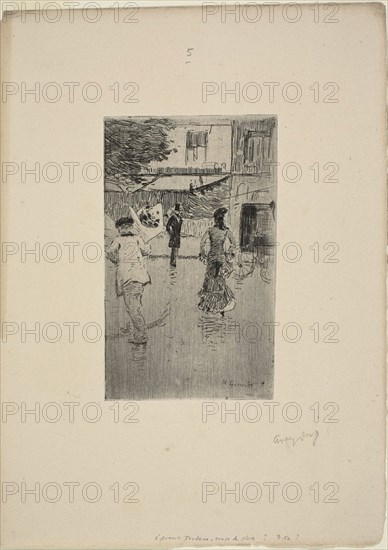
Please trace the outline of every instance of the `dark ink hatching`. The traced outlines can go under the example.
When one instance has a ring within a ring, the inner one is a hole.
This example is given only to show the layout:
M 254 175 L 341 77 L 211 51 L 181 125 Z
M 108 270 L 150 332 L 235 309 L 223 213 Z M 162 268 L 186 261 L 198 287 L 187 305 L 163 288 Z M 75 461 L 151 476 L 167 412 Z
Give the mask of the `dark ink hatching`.
M 105 357 L 106 399 L 171 399 L 178 398 L 269 399 L 273 398 L 274 358 L 274 342 L 256 328 L 275 321 L 276 218 L 277 214 L 277 118 L 271 115 L 255 116 L 228 117 L 124 117 L 106 118 L 104 126 L 105 150 L 105 236 L 106 258 L 105 300 L 106 340 Z

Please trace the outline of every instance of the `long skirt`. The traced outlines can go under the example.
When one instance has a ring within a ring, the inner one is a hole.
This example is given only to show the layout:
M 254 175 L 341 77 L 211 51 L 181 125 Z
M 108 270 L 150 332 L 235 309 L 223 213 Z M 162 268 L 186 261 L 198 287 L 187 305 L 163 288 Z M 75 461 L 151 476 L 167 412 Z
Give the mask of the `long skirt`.
M 202 288 L 198 294 L 199 298 L 199 302 L 198 306 L 200 310 L 209 313 L 221 313 L 231 301 L 234 300 L 234 295 L 232 291 L 226 284 L 226 278 L 230 273 L 230 265 L 226 262 L 220 262 L 214 261 L 208 263 Z

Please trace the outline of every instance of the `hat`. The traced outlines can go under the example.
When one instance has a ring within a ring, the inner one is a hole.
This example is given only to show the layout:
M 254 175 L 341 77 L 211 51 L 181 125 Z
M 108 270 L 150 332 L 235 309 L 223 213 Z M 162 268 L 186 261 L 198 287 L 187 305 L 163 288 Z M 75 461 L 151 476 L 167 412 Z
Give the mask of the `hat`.
M 123 217 L 119 219 L 115 222 L 115 227 L 118 228 L 123 225 L 133 225 L 134 223 L 134 219 L 130 216 L 126 217 Z
M 213 215 L 214 219 L 215 218 L 223 217 L 228 211 L 228 209 L 224 207 L 223 207 L 216 209 Z

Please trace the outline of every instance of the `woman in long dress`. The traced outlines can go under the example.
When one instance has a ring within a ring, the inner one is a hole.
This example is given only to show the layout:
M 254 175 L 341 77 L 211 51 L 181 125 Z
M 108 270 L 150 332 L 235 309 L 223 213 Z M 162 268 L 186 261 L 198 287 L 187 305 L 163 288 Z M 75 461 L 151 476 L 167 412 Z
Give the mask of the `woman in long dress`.
M 226 278 L 232 273 L 232 265 L 230 259 L 234 254 L 236 247 L 236 241 L 232 232 L 225 226 L 224 219 L 227 209 L 225 208 L 219 208 L 214 213 L 214 226 L 206 231 L 202 238 L 200 246 L 200 260 L 206 263 L 206 270 L 204 282 L 202 288 L 199 293 L 199 309 L 207 313 L 220 313 L 224 316 L 224 312 L 232 310 L 235 306 L 235 301 L 233 291 L 226 285 Z M 231 245 L 226 255 L 224 247 L 227 238 Z M 205 249 L 208 240 L 210 242 L 210 249 L 207 255 Z

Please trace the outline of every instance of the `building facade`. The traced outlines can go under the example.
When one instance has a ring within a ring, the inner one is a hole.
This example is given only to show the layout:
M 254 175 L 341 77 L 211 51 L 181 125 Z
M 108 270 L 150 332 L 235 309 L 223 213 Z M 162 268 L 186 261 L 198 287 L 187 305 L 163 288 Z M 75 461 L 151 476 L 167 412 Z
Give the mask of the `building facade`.
M 196 117 L 192 120 L 184 119 L 171 119 L 173 126 L 169 134 L 173 149 L 167 159 L 159 162 L 153 161 L 148 164 L 146 174 L 155 181 L 131 192 L 120 189 L 105 191 L 105 211 L 113 220 L 124 215 L 129 205 L 136 210 L 146 204 L 153 205 L 161 203 L 165 213 L 169 212 L 177 201 L 182 204 L 184 218 L 183 235 L 200 237 L 211 223 L 214 210 L 222 206 L 228 208 L 227 223 L 235 235 L 242 249 L 249 250 L 254 246 L 255 238 L 259 235 L 268 235 L 269 240 L 274 240 L 275 232 L 277 173 L 276 169 L 277 155 L 277 122 L 274 116 L 246 116 L 233 118 L 217 117 Z

